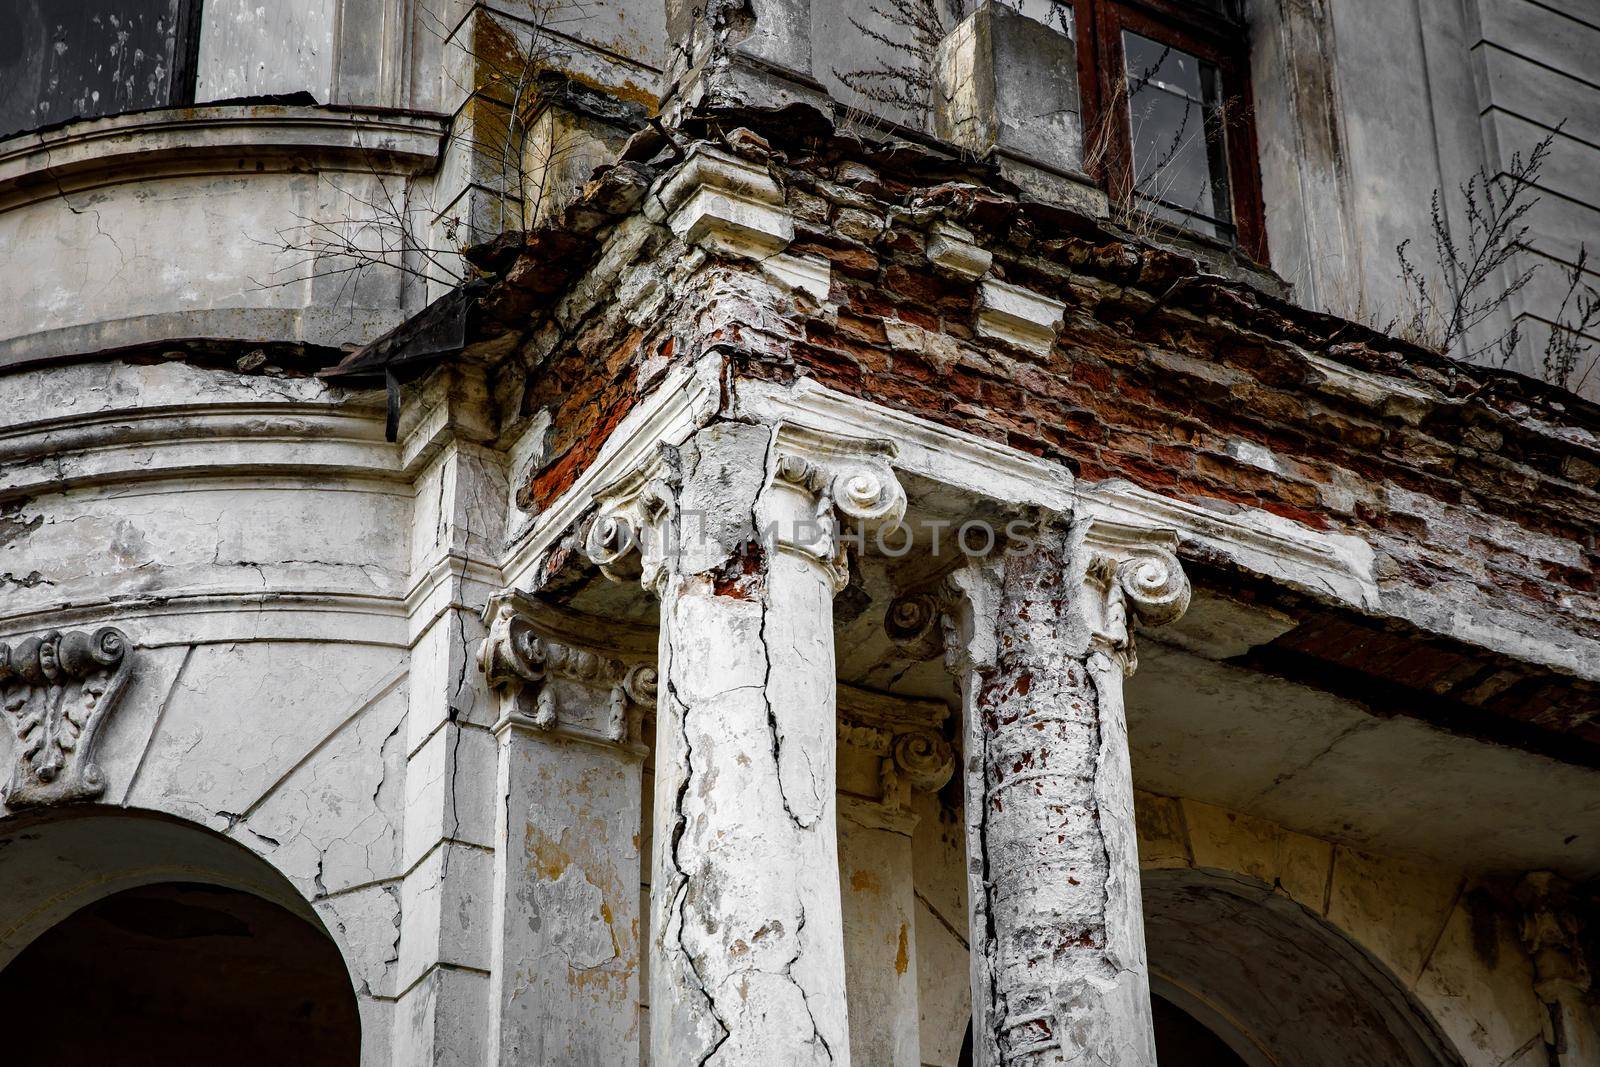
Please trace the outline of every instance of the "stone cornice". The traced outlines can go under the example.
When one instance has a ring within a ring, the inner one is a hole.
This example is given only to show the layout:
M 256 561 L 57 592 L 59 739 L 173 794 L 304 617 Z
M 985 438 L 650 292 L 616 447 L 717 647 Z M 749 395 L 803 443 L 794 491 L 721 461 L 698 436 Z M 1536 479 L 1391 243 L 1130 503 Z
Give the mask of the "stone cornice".
M 23 134 L 0 142 L 0 210 L 22 202 L 141 176 L 158 176 L 163 169 L 177 168 L 184 174 L 237 172 L 240 157 L 272 161 L 275 169 L 303 168 L 309 160 L 344 160 L 348 166 L 377 168 L 380 173 L 417 174 L 433 168 L 444 145 L 448 124 L 446 116 L 385 110 L 253 104 L 207 106 L 138 112 L 69 123 L 40 132 Z

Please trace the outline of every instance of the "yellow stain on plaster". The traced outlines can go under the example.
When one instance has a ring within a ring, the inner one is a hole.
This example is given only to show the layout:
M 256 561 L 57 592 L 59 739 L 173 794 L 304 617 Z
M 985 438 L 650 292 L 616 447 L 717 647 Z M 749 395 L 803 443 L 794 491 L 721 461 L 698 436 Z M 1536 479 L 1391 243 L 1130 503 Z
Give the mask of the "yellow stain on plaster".
M 552 881 L 558 879 L 573 861 L 573 857 L 560 843 L 546 834 L 537 826 L 530 823 L 527 827 L 525 835 L 525 845 L 527 852 L 533 857 L 533 869 L 539 875 Z
M 899 930 L 898 949 L 895 961 L 895 967 L 897 975 L 905 975 L 909 964 L 908 947 L 908 927 L 907 923 L 902 923 Z

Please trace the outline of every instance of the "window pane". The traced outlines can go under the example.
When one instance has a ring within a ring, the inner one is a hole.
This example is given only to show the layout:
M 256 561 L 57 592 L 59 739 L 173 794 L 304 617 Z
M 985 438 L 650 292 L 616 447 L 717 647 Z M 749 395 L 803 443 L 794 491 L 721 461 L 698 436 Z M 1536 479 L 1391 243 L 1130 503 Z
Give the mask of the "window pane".
M 1123 35 L 1134 173 L 1134 194 L 1142 204 L 1160 216 L 1195 231 L 1225 239 L 1232 235 L 1220 77 L 1215 66 L 1181 50 L 1125 31 Z
M 0 0 L 0 136 L 80 117 L 91 117 L 171 104 L 174 62 L 181 49 L 179 20 L 184 0 Z

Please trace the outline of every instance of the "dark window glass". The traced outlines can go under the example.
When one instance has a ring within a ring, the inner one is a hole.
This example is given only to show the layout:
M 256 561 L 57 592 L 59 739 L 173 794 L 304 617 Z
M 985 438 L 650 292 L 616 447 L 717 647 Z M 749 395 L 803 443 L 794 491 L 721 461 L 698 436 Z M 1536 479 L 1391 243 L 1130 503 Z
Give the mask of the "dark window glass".
M 193 91 L 193 47 L 198 42 L 191 16 L 201 0 L 0 0 L 0 137 L 69 120 L 191 102 Z
M 1104 183 L 1115 214 L 1124 213 L 1139 222 L 1150 220 L 1233 245 L 1259 261 L 1267 261 L 1249 77 L 1248 33 L 1235 0 L 1071 0 L 1083 109 L 1086 171 Z M 1053 7 L 1062 0 L 1024 0 Z
M 1227 169 L 1221 81 L 1215 65 L 1174 47 L 1125 31 L 1123 39 L 1128 87 L 1128 105 L 1133 161 L 1133 192 L 1146 208 L 1171 221 L 1222 240 L 1232 239 L 1233 231 Z

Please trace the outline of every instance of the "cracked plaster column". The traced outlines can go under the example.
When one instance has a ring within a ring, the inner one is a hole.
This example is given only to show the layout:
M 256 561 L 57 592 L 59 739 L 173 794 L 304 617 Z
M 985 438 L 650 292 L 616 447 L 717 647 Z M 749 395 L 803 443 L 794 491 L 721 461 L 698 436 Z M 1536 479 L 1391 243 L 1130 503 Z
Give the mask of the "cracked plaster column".
M 640 841 L 643 746 L 638 735 L 643 709 L 655 702 L 655 665 L 627 662 L 599 651 L 552 624 L 535 600 L 510 592 L 489 605 L 490 631 L 479 652 L 479 667 L 499 695 L 496 858 L 491 955 L 491 1064 L 545 1065 L 638 1063 L 640 1050 L 638 846 Z
M 661 597 L 660 662 L 652 897 L 651 1060 L 669 1065 L 847 1064 L 850 1059 L 836 821 L 836 702 L 832 602 L 848 575 L 840 523 L 864 529 L 899 520 L 906 500 L 878 445 L 809 436 L 787 428 L 724 422 L 705 429 L 671 459 L 669 476 L 628 490 L 626 503 L 605 505 L 586 536 L 589 555 L 611 574 L 631 565 L 628 548 L 643 544 L 642 579 Z
M 1122 682 L 1135 666 L 1132 620 L 1154 625 L 1175 620 L 1187 606 L 1190 589 L 1174 554 L 1175 535 L 1098 523 L 1077 525 L 1046 515 L 996 559 L 974 563 L 951 577 L 955 603 L 945 621 L 947 659 L 961 682 L 965 713 L 965 781 L 973 966 L 975 1062 L 982 1065 L 1088 1064 L 1145 1067 L 1155 1062 Z

